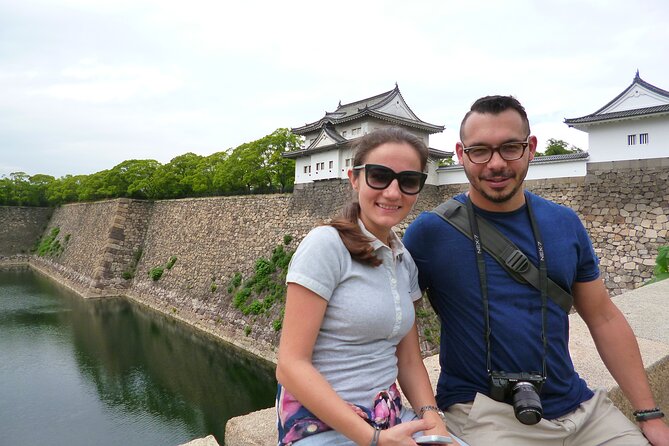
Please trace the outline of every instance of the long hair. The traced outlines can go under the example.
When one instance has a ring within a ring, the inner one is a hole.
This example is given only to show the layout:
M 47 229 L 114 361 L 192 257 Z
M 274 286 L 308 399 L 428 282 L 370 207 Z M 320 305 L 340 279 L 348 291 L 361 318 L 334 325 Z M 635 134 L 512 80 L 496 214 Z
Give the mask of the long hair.
M 332 220 L 329 224 L 337 230 L 342 241 L 350 253 L 353 259 L 376 267 L 383 262 L 375 256 L 371 243 L 371 239 L 363 233 L 358 223 L 361 212 L 359 202 L 353 201 L 345 206 L 340 216 Z M 405 143 L 412 147 L 419 155 L 422 172 L 426 168 L 428 157 L 428 149 L 421 139 L 405 130 L 398 127 L 385 127 L 367 134 L 355 142 L 353 148 L 354 154 L 352 166 L 364 165 L 368 154 L 376 148 L 386 143 Z M 357 178 L 360 174 L 360 170 L 353 170 L 353 175 Z

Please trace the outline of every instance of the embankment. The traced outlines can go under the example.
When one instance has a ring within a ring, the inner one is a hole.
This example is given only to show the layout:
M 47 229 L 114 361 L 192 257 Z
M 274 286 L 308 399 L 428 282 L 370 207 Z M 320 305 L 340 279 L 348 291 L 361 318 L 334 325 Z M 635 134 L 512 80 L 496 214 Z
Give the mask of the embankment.
M 257 195 L 158 201 L 154 202 L 125 199 L 65 205 L 52 210 L 0 206 L 0 263 L 26 262 L 86 297 L 124 295 L 164 313 L 185 321 L 270 361 L 274 360 L 279 333 L 270 323 L 278 316 L 278 307 L 267 315 L 243 315 L 232 303 L 232 296 L 227 290 L 232 276 L 238 272 L 248 278 L 260 256 L 268 259 L 277 245 L 283 244 L 285 234 L 293 237 L 286 249 L 293 249 L 313 226 L 335 214 L 349 197 L 350 189 L 346 183 L 334 180 L 297 187 L 293 194 Z M 658 246 L 667 244 L 669 205 L 669 162 L 668 158 L 649 162 L 591 166 L 587 177 L 527 182 L 528 189 L 576 210 L 591 234 L 608 288 L 613 295 L 636 288 L 651 276 Z M 426 187 L 407 221 L 465 188 L 460 186 Z M 50 256 L 19 256 L 34 246 L 38 234 L 48 235 L 55 228 L 60 229 L 57 238 L 62 249 Z M 159 280 L 149 278 L 152 268 L 165 267 L 171 258 L 175 259 L 173 267 L 165 270 Z M 402 232 L 407 222 L 398 228 Z

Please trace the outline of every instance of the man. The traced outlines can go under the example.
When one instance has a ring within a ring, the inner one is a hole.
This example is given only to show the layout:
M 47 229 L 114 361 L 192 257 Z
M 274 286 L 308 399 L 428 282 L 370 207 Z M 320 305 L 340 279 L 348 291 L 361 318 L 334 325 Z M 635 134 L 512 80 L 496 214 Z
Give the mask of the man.
M 598 262 L 585 229 L 573 211 L 523 190 L 523 182 L 536 149 L 537 139 L 531 135 L 527 115 L 522 105 L 514 97 L 490 96 L 477 100 L 463 119 L 456 151 L 469 181 L 468 193 L 455 197 L 462 205 L 458 212 L 479 215 L 510 239 L 540 271 L 545 265 L 547 277 L 573 296 L 574 307 L 588 326 L 603 361 L 637 412 L 640 430 L 610 403 L 604 390 L 591 391 L 574 370 L 568 348 L 568 313 L 547 293 L 544 299 L 541 289 L 515 279 L 487 252 L 474 249 L 477 244 L 435 213 L 423 213 L 408 227 L 403 240 L 419 268 L 421 289 L 427 289 L 441 320 L 440 376 L 437 388 L 437 403 L 445 413 L 449 430 L 472 445 L 646 445 L 669 446 L 669 428 L 664 422 L 652 396 L 634 334 L 622 314 L 612 302 L 599 275 Z M 517 405 L 518 414 L 514 414 L 513 393 L 526 398 Z M 517 377 L 530 384 L 514 388 Z M 540 395 L 540 406 L 532 399 L 533 393 Z M 469 228 L 480 235 L 479 227 Z

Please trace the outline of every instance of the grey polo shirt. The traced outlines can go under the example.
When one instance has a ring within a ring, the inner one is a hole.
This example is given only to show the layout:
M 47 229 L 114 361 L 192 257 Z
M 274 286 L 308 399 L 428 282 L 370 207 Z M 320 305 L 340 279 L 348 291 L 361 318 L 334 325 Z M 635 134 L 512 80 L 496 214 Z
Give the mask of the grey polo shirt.
M 317 294 L 329 303 L 314 347 L 312 363 L 345 401 L 370 407 L 374 398 L 379 391 L 388 389 L 397 379 L 396 346 L 412 327 L 415 317 L 413 302 L 421 297 L 415 263 L 395 233 L 391 235 L 391 249 L 363 228 L 364 233 L 374 240 L 372 246 L 383 263 L 376 268 L 353 260 L 340 238 L 337 230 L 330 226 L 321 226 L 312 230 L 301 243 L 291 259 L 286 281 L 301 285 Z

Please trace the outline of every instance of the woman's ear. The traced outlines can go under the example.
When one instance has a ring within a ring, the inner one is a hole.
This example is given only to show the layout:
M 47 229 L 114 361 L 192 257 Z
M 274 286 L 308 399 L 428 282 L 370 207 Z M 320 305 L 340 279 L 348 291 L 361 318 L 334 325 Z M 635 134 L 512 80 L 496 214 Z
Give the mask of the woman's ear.
M 358 176 L 354 175 L 353 169 L 349 169 L 348 172 L 348 177 L 352 187 L 354 191 L 358 192 L 358 184 L 359 174 Z

